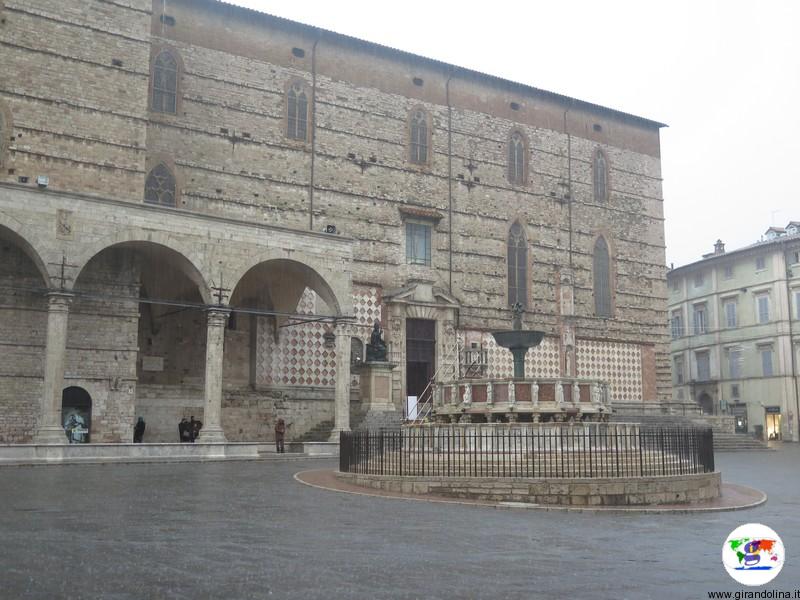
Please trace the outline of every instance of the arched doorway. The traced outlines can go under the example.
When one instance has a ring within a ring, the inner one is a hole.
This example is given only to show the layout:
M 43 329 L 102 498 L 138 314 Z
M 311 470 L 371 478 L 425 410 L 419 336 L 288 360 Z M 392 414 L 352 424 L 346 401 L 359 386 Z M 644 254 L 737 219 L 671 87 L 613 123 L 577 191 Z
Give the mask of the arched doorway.
M 703 392 L 698 399 L 698 403 L 700 407 L 703 414 L 709 415 L 713 414 L 713 400 L 707 392 Z
M 64 428 L 68 443 L 89 443 L 90 439 L 92 408 L 92 402 L 90 394 L 81 387 L 72 386 L 64 389 L 62 393 L 62 405 L 61 422 Z

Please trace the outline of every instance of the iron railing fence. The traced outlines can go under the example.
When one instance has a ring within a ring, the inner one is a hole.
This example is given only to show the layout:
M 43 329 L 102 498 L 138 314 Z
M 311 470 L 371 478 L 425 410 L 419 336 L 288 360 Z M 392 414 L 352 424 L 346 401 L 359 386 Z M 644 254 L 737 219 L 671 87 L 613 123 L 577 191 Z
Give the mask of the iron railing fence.
M 713 434 L 711 428 L 649 426 L 633 424 L 593 423 L 569 425 L 534 424 L 506 425 L 451 425 L 412 427 L 396 431 L 356 431 L 340 433 L 340 471 L 358 474 L 449 477 L 604 478 L 678 475 L 714 472 Z

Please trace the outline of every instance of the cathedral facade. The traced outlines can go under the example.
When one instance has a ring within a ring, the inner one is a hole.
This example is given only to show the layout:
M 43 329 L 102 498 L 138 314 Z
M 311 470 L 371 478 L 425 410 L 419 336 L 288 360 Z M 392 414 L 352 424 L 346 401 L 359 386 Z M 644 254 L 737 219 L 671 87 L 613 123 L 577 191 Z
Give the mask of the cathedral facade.
M 181 417 L 202 419 L 204 441 L 269 440 L 276 417 L 290 422 L 289 439 L 346 430 L 358 423 L 359 366 L 375 322 L 380 324 L 393 368 L 389 394 L 399 414 L 408 396 L 423 397 L 434 383 L 462 376 L 511 377 L 511 356 L 495 345 L 489 331 L 511 328 L 511 305 L 522 304 L 525 326 L 546 332 L 542 344 L 527 354 L 526 373 L 535 378 L 583 377 L 606 382 L 613 407 L 632 407 L 670 401 L 670 379 L 659 131 L 662 123 L 213 0 L 5 0 L 0 3 L 0 337 L 0 443 L 63 443 L 65 417 L 80 415 L 89 442 L 128 442 L 139 415 L 148 423 L 145 441 L 176 441 Z

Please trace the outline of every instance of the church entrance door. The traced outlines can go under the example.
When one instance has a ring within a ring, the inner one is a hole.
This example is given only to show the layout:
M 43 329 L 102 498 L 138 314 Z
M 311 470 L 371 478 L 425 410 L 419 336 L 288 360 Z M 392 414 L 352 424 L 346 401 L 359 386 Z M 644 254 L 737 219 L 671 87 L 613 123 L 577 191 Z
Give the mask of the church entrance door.
M 434 375 L 435 363 L 436 321 L 425 319 L 406 319 L 406 378 L 407 396 L 417 396 L 419 404 L 430 400 L 431 388 L 427 386 Z

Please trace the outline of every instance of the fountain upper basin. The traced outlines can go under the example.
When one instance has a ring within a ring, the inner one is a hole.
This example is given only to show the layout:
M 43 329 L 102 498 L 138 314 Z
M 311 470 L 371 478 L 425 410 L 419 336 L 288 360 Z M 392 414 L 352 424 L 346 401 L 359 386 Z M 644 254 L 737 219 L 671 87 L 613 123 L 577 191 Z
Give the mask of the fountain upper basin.
M 544 332 L 531 330 L 509 330 L 504 331 L 498 331 L 492 332 L 493 337 L 498 345 L 505 348 L 512 349 L 531 348 L 539 345 L 544 335 Z

